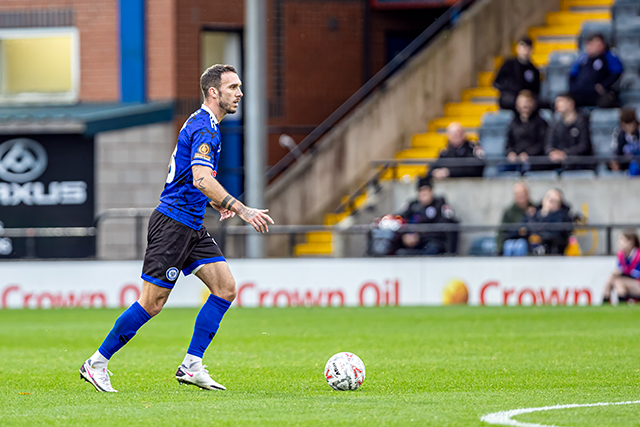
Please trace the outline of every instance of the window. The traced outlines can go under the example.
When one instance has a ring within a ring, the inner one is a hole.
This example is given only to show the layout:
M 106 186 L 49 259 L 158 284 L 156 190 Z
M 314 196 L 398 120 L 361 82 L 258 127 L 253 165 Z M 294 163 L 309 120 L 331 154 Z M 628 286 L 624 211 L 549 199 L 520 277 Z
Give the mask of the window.
M 0 30 L 0 104 L 19 103 L 73 103 L 78 100 L 79 86 L 79 39 L 77 30 L 72 27 L 62 27 L 58 28 L 28 28 Z

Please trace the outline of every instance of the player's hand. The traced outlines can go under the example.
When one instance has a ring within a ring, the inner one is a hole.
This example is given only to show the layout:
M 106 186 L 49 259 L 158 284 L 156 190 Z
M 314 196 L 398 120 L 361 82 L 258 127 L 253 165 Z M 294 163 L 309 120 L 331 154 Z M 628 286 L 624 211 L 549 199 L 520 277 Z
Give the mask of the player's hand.
M 275 224 L 271 217 L 267 215 L 268 209 L 256 209 L 244 207 L 238 212 L 238 216 L 243 220 L 253 226 L 255 230 L 261 233 L 269 232 L 268 223 Z
M 230 210 L 220 207 L 219 211 L 220 215 L 220 221 L 223 221 L 227 219 L 232 218 L 236 215 L 236 213 Z

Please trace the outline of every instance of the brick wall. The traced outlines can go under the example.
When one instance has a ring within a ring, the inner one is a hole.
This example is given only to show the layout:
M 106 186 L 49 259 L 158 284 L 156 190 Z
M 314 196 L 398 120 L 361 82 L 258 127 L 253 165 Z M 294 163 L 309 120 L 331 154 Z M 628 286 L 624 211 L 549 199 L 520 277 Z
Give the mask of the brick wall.
M 176 57 L 178 50 L 176 40 L 176 26 L 175 15 L 177 7 L 176 0 L 146 0 L 146 32 L 147 54 L 147 93 L 149 101 L 174 99 L 177 95 L 177 64 Z
M 72 8 L 75 12 L 75 24 L 79 31 L 80 43 L 81 77 L 80 94 L 81 101 L 86 102 L 117 101 L 119 96 L 118 45 L 117 10 L 117 0 L 1 0 L 0 5 L 0 12 L 16 10 L 24 11 L 41 9 Z

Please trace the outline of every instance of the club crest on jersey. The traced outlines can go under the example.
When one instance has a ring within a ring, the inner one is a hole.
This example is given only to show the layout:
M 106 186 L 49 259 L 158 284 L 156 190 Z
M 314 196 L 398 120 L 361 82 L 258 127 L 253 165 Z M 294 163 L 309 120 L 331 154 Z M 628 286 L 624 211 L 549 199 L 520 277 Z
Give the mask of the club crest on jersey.
M 210 148 L 208 144 L 204 143 L 198 147 L 198 152 L 203 155 L 205 155 L 209 154 L 210 150 Z
M 166 276 L 170 281 L 174 281 L 177 279 L 179 274 L 179 270 L 175 267 L 170 267 L 166 272 Z

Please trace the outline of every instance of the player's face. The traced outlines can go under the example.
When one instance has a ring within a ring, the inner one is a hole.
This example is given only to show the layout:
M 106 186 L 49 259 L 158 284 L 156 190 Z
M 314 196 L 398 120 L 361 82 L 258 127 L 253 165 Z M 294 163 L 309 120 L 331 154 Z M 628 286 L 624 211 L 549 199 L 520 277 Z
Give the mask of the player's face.
M 239 102 L 243 95 L 240 87 L 242 83 L 237 74 L 228 71 L 221 76 L 221 80 L 220 91 L 218 99 L 218 103 L 222 111 L 226 114 L 234 114 L 237 110 Z

